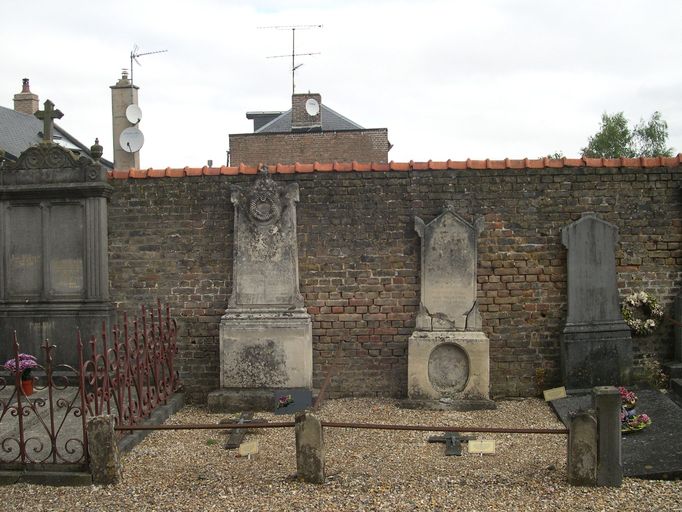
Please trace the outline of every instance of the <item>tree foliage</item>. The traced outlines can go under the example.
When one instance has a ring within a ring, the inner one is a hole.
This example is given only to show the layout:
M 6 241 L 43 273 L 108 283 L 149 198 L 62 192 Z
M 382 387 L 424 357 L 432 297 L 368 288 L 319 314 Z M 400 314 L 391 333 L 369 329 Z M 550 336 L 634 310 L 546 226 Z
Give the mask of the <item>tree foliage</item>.
M 648 122 L 642 120 L 631 128 L 628 125 L 628 121 L 622 112 L 611 115 L 606 113 L 602 114 L 600 130 L 588 139 L 588 145 L 582 149 L 582 157 L 602 158 L 632 157 L 672 156 L 673 149 L 667 146 L 668 128 L 666 121 L 662 119 L 661 113 L 657 111 L 652 114 Z

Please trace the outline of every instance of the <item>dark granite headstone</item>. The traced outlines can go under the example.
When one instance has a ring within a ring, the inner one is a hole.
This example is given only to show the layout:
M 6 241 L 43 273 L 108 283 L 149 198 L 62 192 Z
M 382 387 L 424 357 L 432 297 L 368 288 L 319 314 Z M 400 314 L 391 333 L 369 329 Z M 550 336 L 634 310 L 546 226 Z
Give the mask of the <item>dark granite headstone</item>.
M 564 385 L 569 389 L 588 389 L 600 385 L 616 385 L 628 382 L 632 363 L 631 331 L 623 319 L 620 311 L 615 262 L 615 249 L 618 238 L 618 232 L 615 226 L 598 218 L 594 213 L 584 213 L 582 218 L 562 229 L 562 243 L 568 250 L 567 262 L 568 278 L 568 315 L 561 342 L 561 360 Z
M 40 344 L 46 339 L 58 346 L 57 362 L 75 365 L 77 361 L 76 334 L 79 328 L 84 339 L 100 332 L 103 322 L 110 322 L 114 310 L 109 302 L 108 278 L 107 201 L 112 189 L 107 182 L 106 170 L 97 162 L 83 156 L 79 157 L 67 150 L 49 141 L 50 130 L 45 129 L 46 141 L 23 152 L 15 163 L 5 162 L 0 167 L 0 223 L 3 227 L 0 234 L 0 362 L 9 358 L 13 352 L 12 335 L 15 330 L 22 350 L 40 357 Z M 51 127 L 52 119 L 58 116 L 51 103 L 46 102 L 46 110 L 42 113 L 47 127 Z

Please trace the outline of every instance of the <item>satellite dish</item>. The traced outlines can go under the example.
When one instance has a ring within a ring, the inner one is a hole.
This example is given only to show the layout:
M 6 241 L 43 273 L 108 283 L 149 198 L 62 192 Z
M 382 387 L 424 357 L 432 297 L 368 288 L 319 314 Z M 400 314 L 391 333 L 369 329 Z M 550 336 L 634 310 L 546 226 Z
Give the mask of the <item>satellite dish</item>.
M 119 138 L 119 142 L 122 149 L 127 152 L 132 153 L 138 152 L 144 144 L 144 137 L 141 131 L 135 127 L 129 127 L 122 131 Z
M 320 107 L 318 102 L 315 98 L 311 98 L 306 101 L 305 106 L 306 111 L 309 115 L 313 117 L 317 115 L 320 111 Z
M 141 121 L 142 114 L 141 110 L 138 105 L 134 104 L 130 104 L 126 109 L 125 115 L 128 121 L 133 124 L 137 124 Z

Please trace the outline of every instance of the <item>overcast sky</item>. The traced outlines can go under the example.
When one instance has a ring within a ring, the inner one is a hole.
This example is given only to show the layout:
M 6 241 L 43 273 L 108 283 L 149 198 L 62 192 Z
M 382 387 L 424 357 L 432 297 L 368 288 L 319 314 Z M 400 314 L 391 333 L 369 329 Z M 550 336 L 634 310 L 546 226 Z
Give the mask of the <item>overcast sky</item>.
M 260 27 L 322 24 L 322 28 L 296 31 L 296 53 L 321 52 L 299 60 L 303 65 L 296 74 L 296 92 L 320 92 L 324 104 L 366 128 L 387 128 L 393 161 L 540 157 L 556 151 L 577 157 L 589 136 L 598 130 L 601 113 L 623 111 L 633 123 L 659 109 L 669 126 L 669 144 L 682 153 L 682 3 L 678 0 L 358 1 L 354 0 L 242 1 L 211 0 L 21 1 L 0 0 L 3 16 L 0 43 L 0 105 L 12 108 L 13 95 L 21 91 L 21 78 L 30 78 L 31 90 L 43 100 L 50 98 L 65 115 L 59 124 L 89 146 L 98 136 L 108 159 L 113 158 L 110 88 L 130 65 L 129 54 L 136 44 L 140 52 L 169 51 L 140 57 L 133 73 L 143 117 L 139 127 L 145 135 L 140 167 L 178 167 L 225 163 L 229 133 L 251 133 L 252 125 L 244 113 L 256 110 L 287 110 L 291 105 L 291 58 L 265 58 L 291 53 L 291 31 Z

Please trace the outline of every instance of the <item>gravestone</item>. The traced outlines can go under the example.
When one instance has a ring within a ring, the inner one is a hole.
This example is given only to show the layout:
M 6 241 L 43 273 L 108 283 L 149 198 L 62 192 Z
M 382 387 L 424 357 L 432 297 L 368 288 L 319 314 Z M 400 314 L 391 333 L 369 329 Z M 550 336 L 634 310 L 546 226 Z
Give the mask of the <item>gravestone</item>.
M 581 218 L 562 229 L 562 243 L 567 248 L 568 296 L 568 307 L 567 318 L 561 341 L 561 362 L 564 385 L 570 390 L 589 389 L 595 386 L 624 384 L 628 382 L 632 364 L 632 350 L 631 331 L 623 319 L 619 303 L 615 261 L 615 249 L 618 239 L 617 227 L 598 218 L 593 212 L 583 213 Z
M 35 114 L 44 121 L 43 142 L 24 151 L 14 163 L 4 161 L 0 169 L 0 270 L 0 361 L 8 359 L 13 353 L 12 337 L 15 330 L 22 351 L 41 357 L 40 344 L 46 339 L 58 346 L 57 362 L 77 365 L 76 333 L 78 328 L 85 340 L 101 331 L 103 322 L 109 323 L 114 312 L 109 300 L 108 277 L 107 204 L 112 188 L 107 182 L 106 169 L 95 160 L 75 154 L 52 142 L 52 122 L 62 115 L 48 99 L 43 110 Z M 102 148 L 96 143 L 92 150 L 97 159 L 101 156 Z
M 673 390 L 682 397 L 682 290 L 676 297 L 674 305 L 674 318 L 675 322 L 673 344 L 673 360 L 669 361 L 664 364 L 665 369 L 671 380 L 671 385 Z
M 494 408 L 494 403 L 489 400 L 489 340 L 483 332 L 477 301 L 477 239 L 483 228 L 482 218 L 472 225 L 456 213 L 451 207 L 447 207 L 440 215 L 427 225 L 420 217 L 415 217 L 415 228 L 421 239 L 421 284 L 420 307 L 414 332 L 408 341 L 408 400 L 403 402 L 403 407 L 418 407 L 442 409 L 469 409 Z
M 298 200 L 298 184 L 290 183 L 285 186 L 276 183 L 268 174 L 267 167 L 263 166 L 251 187 L 234 186 L 231 196 L 235 209 L 233 256 L 233 290 L 220 326 L 220 389 L 209 394 L 208 403 L 211 410 L 236 410 L 244 408 L 266 410 L 273 409 L 273 391 L 284 388 L 310 390 L 312 386 L 312 325 L 299 290 L 295 204 Z

